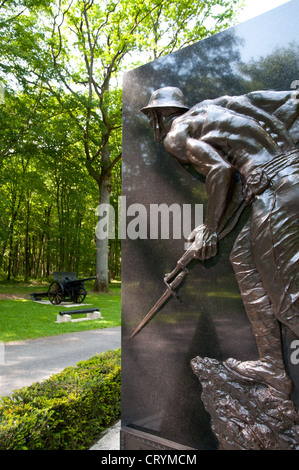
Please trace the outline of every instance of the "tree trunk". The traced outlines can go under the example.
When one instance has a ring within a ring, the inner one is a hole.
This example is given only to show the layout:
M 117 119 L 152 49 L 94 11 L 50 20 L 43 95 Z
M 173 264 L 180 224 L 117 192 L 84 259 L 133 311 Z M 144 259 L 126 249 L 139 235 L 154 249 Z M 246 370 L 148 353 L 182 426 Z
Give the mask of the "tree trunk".
M 15 208 L 15 201 L 14 199 L 13 203 L 11 219 L 9 230 L 10 234 L 9 241 L 9 246 L 8 265 L 8 269 L 7 280 L 10 281 L 11 279 L 12 268 L 13 260 L 13 248 L 14 230 L 14 226 L 17 216 L 18 211 L 20 206 L 20 202 L 17 208 Z
M 27 283 L 30 276 L 30 240 L 29 229 L 30 209 L 30 201 L 28 193 L 27 196 L 27 202 L 26 219 L 25 240 L 25 274 L 24 279 Z
M 109 282 L 108 259 L 108 232 L 107 237 L 103 238 L 96 237 L 96 246 L 97 250 L 96 257 L 96 275 L 97 277 L 95 281 L 94 290 L 96 292 L 109 292 Z M 99 204 L 110 204 L 110 177 L 102 181 L 99 185 L 100 195 Z

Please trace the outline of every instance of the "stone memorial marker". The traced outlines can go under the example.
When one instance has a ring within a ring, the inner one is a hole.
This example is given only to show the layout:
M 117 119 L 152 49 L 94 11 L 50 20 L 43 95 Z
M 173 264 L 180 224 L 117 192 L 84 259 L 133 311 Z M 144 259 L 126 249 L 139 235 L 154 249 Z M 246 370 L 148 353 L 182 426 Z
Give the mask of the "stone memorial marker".
M 127 73 L 124 81 L 123 104 L 123 213 L 127 225 L 122 227 L 122 449 L 242 449 L 247 450 L 298 449 L 299 363 L 298 263 L 299 155 L 299 46 L 297 35 L 298 2 L 294 0 L 265 14 Z

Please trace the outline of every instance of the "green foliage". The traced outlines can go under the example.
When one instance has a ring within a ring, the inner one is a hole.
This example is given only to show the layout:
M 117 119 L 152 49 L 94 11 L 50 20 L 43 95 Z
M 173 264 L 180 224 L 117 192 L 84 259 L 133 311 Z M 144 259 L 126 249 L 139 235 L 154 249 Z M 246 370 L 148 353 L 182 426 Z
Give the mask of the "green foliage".
M 120 272 L 120 245 L 115 242 L 95 241 L 95 210 L 99 203 L 114 203 L 121 190 L 120 178 L 122 102 L 119 81 L 124 70 L 160 57 L 217 32 L 232 24 L 241 1 L 212 0 L 204 1 L 182 0 L 178 4 L 163 0 L 58 0 L 2 0 L 0 4 L 0 84 L 5 86 L 5 103 L 0 105 L 0 123 L 2 131 L 0 138 L 0 184 L 3 197 L 0 203 L 1 225 L 5 228 L 0 235 L 0 262 L 9 279 L 19 275 L 24 277 L 48 275 L 54 270 L 71 270 L 98 275 L 98 284 L 108 287 L 108 269 L 117 277 Z
M 76 367 L 69 367 L 60 373 L 53 375 L 49 379 L 15 391 L 11 397 L 2 397 L 0 404 L 0 450 L 79 450 L 88 449 L 98 435 L 111 423 L 120 417 L 120 350 L 116 350 L 97 355 L 86 361 L 79 362 Z
M 22 275 L 26 278 L 49 275 L 53 270 L 67 270 L 95 276 L 95 253 L 94 232 L 96 223 L 95 210 L 97 203 L 97 189 L 87 173 L 84 163 L 80 158 L 81 149 L 76 133 L 70 131 L 69 120 L 66 115 L 59 113 L 53 100 L 43 97 L 43 108 L 39 107 L 38 114 L 39 120 L 37 124 L 31 112 L 31 119 L 28 118 L 28 109 L 33 103 L 29 96 L 19 94 L 17 98 L 12 94 L 6 93 L 5 105 L 0 106 L 0 121 L 6 124 L 5 132 L 0 135 L 0 157 L 2 164 L 0 175 L 1 201 L 1 225 L 4 229 L 0 232 L 1 267 L 8 274 L 8 278 Z

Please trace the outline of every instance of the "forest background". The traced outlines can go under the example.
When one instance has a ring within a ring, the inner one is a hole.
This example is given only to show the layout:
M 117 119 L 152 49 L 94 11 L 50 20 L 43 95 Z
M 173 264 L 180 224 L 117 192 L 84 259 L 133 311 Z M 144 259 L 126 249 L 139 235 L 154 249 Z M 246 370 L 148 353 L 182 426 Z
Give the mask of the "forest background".
M 97 276 L 94 291 L 107 291 L 110 279 L 120 279 L 121 267 L 121 240 L 96 239 L 97 205 L 111 203 L 118 215 L 118 197 L 121 193 L 122 121 L 122 75 L 127 71 L 221 31 L 235 23 L 242 0 L 215 0 L 203 1 L 183 0 L 173 3 L 161 0 L 0 0 L 0 192 L 0 276 L 7 279 L 29 279 L 49 277 L 53 271 L 74 271 L 80 276 Z

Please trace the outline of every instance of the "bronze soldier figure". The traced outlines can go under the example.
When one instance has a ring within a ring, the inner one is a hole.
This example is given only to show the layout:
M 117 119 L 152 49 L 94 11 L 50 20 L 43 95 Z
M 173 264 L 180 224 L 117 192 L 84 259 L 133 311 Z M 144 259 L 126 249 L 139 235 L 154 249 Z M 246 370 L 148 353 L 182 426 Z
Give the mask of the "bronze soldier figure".
M 235 242 L 230 258 L 239 286 L 245 309 L 251 323 L 259 353 L 259 360 L 243 362 L 228 358 L 225 365 L 245 377 L 251 378 L 272 386 L 288 396 L 293 388 L 285 369 L 281 341 L 280 323 L 286 325 L 299 337 L 298 285 L 299 207 L 299 151 L 297 147 L 299 140 L 299 93 L 295 91 L 258 91 L 240 96 L 224 96 L 217 99 L 203 101 L 188 109 L 182 91 L 175 87 L 165 87 L 154 92 L 147 106 L 141 110 L 149 118 L 157 142 L 164 140 L 165 149 L 180 163 L 192 165 L 196 171 L 205 177 L 208 203 L 204 225 L 194 229 L 189 238 L 190 242 L 196 242 L 198 259 L 204 260 L 216 255 L 220 228 L 233 203 L 236 173 L 242 178 L 242 195 L 247 204 L 251 206 L 251 215 Z

